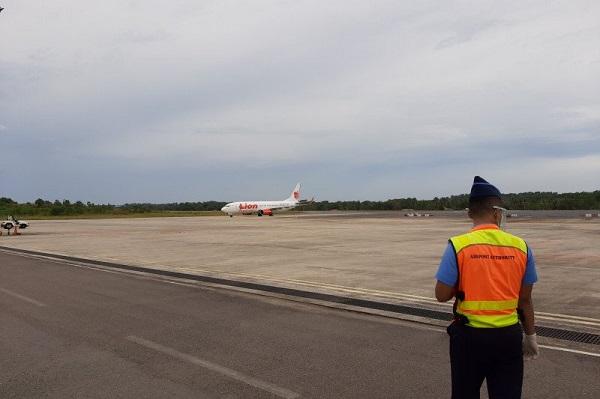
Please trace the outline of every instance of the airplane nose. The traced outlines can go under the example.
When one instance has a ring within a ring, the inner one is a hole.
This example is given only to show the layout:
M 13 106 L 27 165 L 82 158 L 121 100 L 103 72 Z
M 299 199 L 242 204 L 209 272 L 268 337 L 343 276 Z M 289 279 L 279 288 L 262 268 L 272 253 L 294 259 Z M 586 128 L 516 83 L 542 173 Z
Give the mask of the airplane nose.
M 226 208 L 228 207 L 225 206 L 221 208 L 222 213 L 223 212 L 226 212 Z

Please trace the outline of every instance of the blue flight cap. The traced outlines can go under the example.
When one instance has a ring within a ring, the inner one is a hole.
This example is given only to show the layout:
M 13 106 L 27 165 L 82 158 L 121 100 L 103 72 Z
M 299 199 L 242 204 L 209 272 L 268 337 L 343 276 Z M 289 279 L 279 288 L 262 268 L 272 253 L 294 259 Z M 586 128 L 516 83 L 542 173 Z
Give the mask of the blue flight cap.
M 487 197 L 494 197 L 501 198 L 501 194 L 499 190 L 495 186 L 488 182 L 480 176 L 475 176 L 474 179 L 470 194 L 470 199 L 480 198 Z

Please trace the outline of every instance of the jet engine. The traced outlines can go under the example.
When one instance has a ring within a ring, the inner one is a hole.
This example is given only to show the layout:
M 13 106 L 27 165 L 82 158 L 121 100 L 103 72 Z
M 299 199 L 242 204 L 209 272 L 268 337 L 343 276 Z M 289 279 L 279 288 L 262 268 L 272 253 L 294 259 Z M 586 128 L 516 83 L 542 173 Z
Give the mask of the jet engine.
M 273 216 L 273 213 L 271 209 L 265 209 L 263 210 L 259 210 L 257 214 L 259 215 L 257 216 L 261 216 L 265 215 L 269 216 Z

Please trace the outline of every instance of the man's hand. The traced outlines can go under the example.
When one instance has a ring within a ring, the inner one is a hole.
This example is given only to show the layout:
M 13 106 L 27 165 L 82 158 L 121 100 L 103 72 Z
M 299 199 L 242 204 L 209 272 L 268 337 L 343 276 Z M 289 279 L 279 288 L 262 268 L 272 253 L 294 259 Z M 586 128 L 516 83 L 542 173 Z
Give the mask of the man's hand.
M 524 360 L 536 360 L 539 355 L 539 350 L 537 342 L 537 337 L 535 333 L 531 335 L 523 334 L 523 354 Z
M 445 302 L 453 298 L 456 294 L 456 288 L 454 287 L 449 286 L 439 281 L 438 280 L 436 284 L 435 291 L 436 299 L 440 302 Z

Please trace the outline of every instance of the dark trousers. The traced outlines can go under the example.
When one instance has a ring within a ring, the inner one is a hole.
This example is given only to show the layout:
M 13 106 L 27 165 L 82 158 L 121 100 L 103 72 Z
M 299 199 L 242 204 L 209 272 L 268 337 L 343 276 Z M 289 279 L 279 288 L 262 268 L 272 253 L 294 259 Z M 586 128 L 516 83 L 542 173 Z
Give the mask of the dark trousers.
M 480 389 L 484 379 L 487 379 L 487 386 L 490 399 L 516 399 L 521 398 L 523 377 L 522 330 L 519 324 L 502 328 L 472 328 L 454 322 L 447 330 L 450 337 L 450 352 L 452 383 L 452 399 L 463 399 L 480 398 Z

